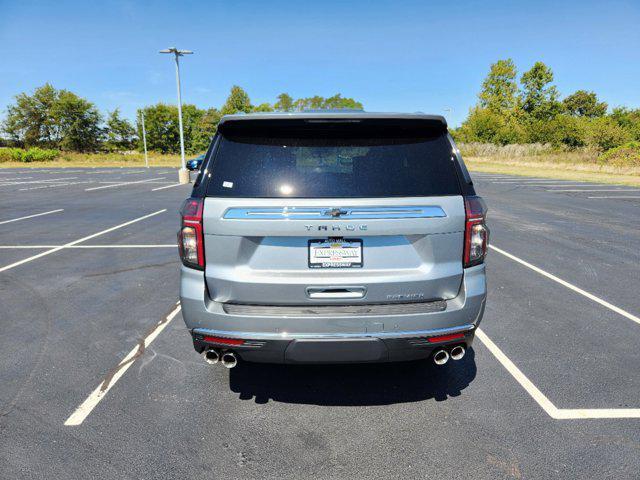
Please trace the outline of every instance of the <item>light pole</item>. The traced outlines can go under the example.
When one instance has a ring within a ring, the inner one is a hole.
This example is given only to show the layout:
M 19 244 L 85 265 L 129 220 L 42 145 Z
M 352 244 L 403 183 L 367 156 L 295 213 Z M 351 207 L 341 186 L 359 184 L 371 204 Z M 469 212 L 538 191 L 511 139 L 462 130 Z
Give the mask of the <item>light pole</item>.
M 179 50 L 174 47 L 162 50 L 158 53 L 167 54 L 174 54 L 175 58 L 178 104 L 179 128 L 181 155 L 181 168 L 179 172 L 179 183 L 189 183 L 189 173 L 186 169 L 186 164 L 184 148 L 183 121 L 182 123 L 181 94 L 180 76 L 179 63 L 179 57 L 188 54 L 193 54 L 193 51 L 187 50 Z
M 149 168 L 148 159 L 147 149 L 146 136 L 145 121 L 144 114 L 144 110 L 140 110 L 141 115 L 141 119 L 143 138 L 144 153 L 145 157 L 145 162 L 146 168 Z

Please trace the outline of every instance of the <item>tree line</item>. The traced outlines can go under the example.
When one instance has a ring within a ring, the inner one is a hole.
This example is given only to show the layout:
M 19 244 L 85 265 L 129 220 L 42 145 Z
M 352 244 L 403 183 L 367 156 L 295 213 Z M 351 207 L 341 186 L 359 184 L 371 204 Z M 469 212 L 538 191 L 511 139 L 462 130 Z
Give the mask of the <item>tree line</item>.
M 113 151 L 125 151 L 142 148 L 142 114 L 144 114 L 147 145 L 149 150 L 164 153 L 179 153 L 179 127 L 177 106 L 160 103 L 137 110 L 135 124 L 123 117 L 118 109 L 107 113 L 106 119 L 93 103 L 67 90 L 58 90 L 48 83 L 36 89 L 32 94 L 22 93 L 15 97 L 15 102 L 8 106 L 6 118 L 2 124 L 6 145 L 25 148 L 35 147 L 82 152 Z M 276 102 L 253 105 L 247 92 L 238 86 L 233 86 L 222 108 L 201 109 L 191 104 L 182 105 L 185 150 L 190 153 L 197 153 L 205 150 L 216 131 L 220 119 L 224 114 L 278 111 L 289 112 L 307 109 L 362 109 L 362 103 L 338 94 L 328 97 L 317 96 L 295 99 L 286 93 L 278 94 Z
M 481 86 L 477 102 L 461 126 L 452 132 L 457 141 L 508 144 L 541 143 L 564 149 L 591 148 L 603 152 L 631 142 L 634 149 L 640 150 L 640 109 L 618 107 L 611 109 L 591 91 L 579 90 L 563 98 L 553 83 L 554 73 L 544 62 L 536 62 L 533 67 L 519 76 L 514 61 L 506 58 L 493 64 Z M 103 116 L 93 103 L 67 90 L 59 90 L 46 83 L 31 94 L 21 92 L 7 109 L 7 115 L 1 126 L 7 146 L 36 147 L 85 152 L 108 151 L 127 151 L 135 148 L 142 149 L 142 135 L 141 114 L 144 114 L 148 149 L 164 153 L 176 153 L 180 150 L 177 106 L 160 103 L 138 109 L 135 124 L 123 117 L 117 108 Z M 234 85 L 222 107 L 203 109 L 191 104 L 183 105 L 183 120 L 185 136 L 185 148 L 190 154 L 206 150 L 222 115 L 240 112 L 299 111 L 307 109 L 363 109 L 360 102 L 337 94 L 330 97 L 315 96 L 295 99 L 286 93 L 279 94 L 274 103 L 253 104 L 247 92 Z
M 578 90 L 562 99 L 554 83 L 554 75 L 550 67 L 541 62 L 537 62 L 519 78 L 515 63 L 509 58 L 492 64 L 487 76 L 483 81 L 476 105 L 470 109 L 468 117 L 453 133 L 457 141 L 501 144 L 543 143 L 566 149 L 590 147 L 600 151 L 605 151 L 635 141 L 640 141 L 640 109 L 617 107 L 609 111 L 607 103 L 600 101 L 594 91 Z

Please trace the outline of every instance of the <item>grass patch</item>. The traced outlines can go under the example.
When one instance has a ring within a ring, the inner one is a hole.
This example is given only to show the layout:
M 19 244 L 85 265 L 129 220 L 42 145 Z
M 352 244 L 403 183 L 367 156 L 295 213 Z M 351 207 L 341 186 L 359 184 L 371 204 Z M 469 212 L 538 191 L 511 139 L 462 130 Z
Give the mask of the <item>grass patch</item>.
M 640 186 L 640 163 L 638 159 L 640 149 L 636 143 L 631 143 L 604 153 L 589 148 L 561 151 L 547 144 L 509 145 L 501 146 L 489 144 L 467 143 L 459 146 L 469 170 L 479 172 L 527 176 L 608 184 L 618 184 Z
M 136 153 L 100 153 L 92 154 L 69 152 L 61 152 L 57 158 L 50 160 L 39 160 L 35 159 L 28 162 L 9 159 L 5 161 L 0 162 L 0 168 L 72 168 L 83 167 L 87 168 L 114 167 L 144 167 L 145 163 L 144 154 Z M 150 167 L 168 167 L 179 168 L 181 163 L 180 155 L 167 155 L 150 152 L 148 156 Z M 191 158 L 196 155 L 187 157 Z
M 611 184 L 618 184 L 634 186 L 640 186 L 640 168 L 630 168 L 620 169 L 605 165 L 600 166 L 596 163 L 573 163 L 561 161 L 547 161 L 526 157 L 515 160 L 496 158 L 488 158 L 466 157 L 465 162 L 470 171 L 477 172 L 529 176 L 553 179 L 571 180 L 596 183 Z

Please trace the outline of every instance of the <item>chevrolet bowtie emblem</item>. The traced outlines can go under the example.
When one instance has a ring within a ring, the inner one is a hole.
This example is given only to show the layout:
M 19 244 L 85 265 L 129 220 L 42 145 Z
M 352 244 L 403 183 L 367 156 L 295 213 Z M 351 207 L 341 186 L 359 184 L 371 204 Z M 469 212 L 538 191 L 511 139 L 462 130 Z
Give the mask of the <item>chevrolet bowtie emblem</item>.
M 337 208 L 331 208 L 333 209 L 323 210 L 322 215 L 326 216 L 330 216 L 336 218 L 342 216 L 340 215 L 345 215 L 349 213 L 348 211 L 343 209 Z

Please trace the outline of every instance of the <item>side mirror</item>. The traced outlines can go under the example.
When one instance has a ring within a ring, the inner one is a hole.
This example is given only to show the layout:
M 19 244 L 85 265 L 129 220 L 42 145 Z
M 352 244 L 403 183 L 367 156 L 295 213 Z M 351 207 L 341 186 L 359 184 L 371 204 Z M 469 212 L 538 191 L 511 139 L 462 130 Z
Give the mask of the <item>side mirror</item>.
M 203 160 L 201 159 L 194 159 L 186 162 L 186 168 L 191 171 L 195 171 L 199 170 Z

